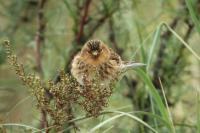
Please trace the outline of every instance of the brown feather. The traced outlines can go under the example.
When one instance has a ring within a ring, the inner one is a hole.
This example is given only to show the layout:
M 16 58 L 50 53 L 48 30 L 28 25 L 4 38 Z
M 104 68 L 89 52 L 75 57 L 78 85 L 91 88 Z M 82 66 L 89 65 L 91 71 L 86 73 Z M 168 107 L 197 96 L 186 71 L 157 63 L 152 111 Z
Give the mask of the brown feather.
M 133 65 L 129 63 L 131 62 L 126 62 L 122 61 L 120 56 L 115 52 L 111 49 L 106 46 L 102 41 L 98 40 L 91 40 L 87 42 L 86 42 L 83 47 L 81 51 L 74 58 L 72 62 L 72 67 L 71 72 L 72 74 L 77 80 L 80 84 L 84 85 L 87 83 L 92 83 L 96 81 L 93 79 L 97 79 L 100 83 L 102 85 L 109 85 L 109 83 L 113 80 L 118 79 L 119 73 L 123 72 L 126 68 L 130 68 L 125 66 L 127 66 Z M 92 53 L 96 52 L 95 53 L 95 54 Z

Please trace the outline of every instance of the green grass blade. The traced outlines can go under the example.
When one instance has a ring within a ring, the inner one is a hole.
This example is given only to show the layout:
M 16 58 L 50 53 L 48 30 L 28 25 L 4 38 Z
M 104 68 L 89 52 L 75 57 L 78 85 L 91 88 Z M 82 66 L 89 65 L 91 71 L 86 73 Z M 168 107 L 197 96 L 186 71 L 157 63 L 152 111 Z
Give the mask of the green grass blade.
M 140 123 L 148 128 L 152 131 L 156 133 L 158 132 L 154 129 L 148 124 L 139 118 L 129 113 L 118 111 L 114 111 L 117 113 L 124 114 L 124 115 L 129 117 Z
M 149 76 L 141 69 L 136 69 L 137 73 L 140 77 L 145 83 L 147 85 L 148 91 L 150 94 L 154 99 L 160 112 L 163 119 L 168 123 L 169 123 L 170 127 L 168 125 L 165 126 L 168 126 L 168 127 L 173 133 L 173 127 L 170 118 L 169 120 L 169 116 L 166 108 L 165 107 L 163 102 L 158 92 L 154 86 Z
M 45 133 L 45 131 L 43 131 L 34 127 L 27 125 L 15 123 L 7 123 L 5 124 L 0 124 L 0 126 L 6 126 L 4 127 L 10 126 L 23 127 L 21 128 L 32 129 L 34 131 L 38 132 Z
M 155 107 L 155 105 L 153 101 L 153 98 L 150 94 L 149 97 L 150 95 L 150 99 L 151 109 L 153 114 L 156 114 Z M 153 118 L 154 124 L 156 129 L 158 129 L 158 124 L 157 119 Z
M 118 114 L 120 115 L 116 115 L 100 123 L 90 130 L 89 133 L 91 133 L 95 131 L 103 126 L 109 122 L 114 120 L 125 115 L 121 114 Z
M 142 56 L 142 61 L 145 62 L 146 62 L 146 56 L 143 43 L 142 44 L 143 40 L 141 33 L 139 22 L 135 21 L 135 24 L 137 32 L 139 39 L 139 43 L 141 47 L 140 52 Z
M 103 131 L 102 133 L 108 133 L 114 126 L 112 124 L 112 126 Z
M 198 56 L 198 55 L 186 42 L 173 30 L 168 24 L 164 23 L 162 23 L 162 25 L 167 27 L 174 36 L 184 45 L 185 45 L 186 48 L 199 60 L 200 60 L 200 56 Z
M 164 123 L 162 124 L 169 125 L 166 127 L 170 127 L 169 123 L 166 122 L 163 118 L 158 115 L 150 113 L 151 112 L 138 111 L 135 111 L 131 112 L 125 112 L 128 113 L 133 114 L 146 115 L 153 118 L 157 119 L 158 121 Z M 85 119 L 90 119 L 91 117 L 92 116 L 87 116 L 83 115 L 85 116 L 81 116 L 77 118 L 75 118 L 69 121 L 70 122 L 76 122 L 81 121 Z M 105 114 L 109 115 L 107 114 L 117 113 L 120 111 L 118 110 L 106 110 L 108 111 L 104 111 L 100 114 L 103 115 L 107 115 Z
M 198 89 L 197 91 L 197 98 L 196 102 L 197 112 L 197 132 L 200 133 L 200 104 L 199 106 L 200 99 Z
M 32 97 L 30 96 L 28 96 L 26 97 L 21 100 L 9 110 L 6 114 L 6 118 L 8 119 L 11 112 L 15 110 L 18 106 L 26 101 L 30 98 Z
M 149 54 L 148 55 L 147 68 L 146 66 L 147 73 L 149 70 L 149 69 L 151 62 L 153 54 L 155 50 L 155 47 L 160 37 L 160 34 L 162 25 L 159 25 L 156 29 L 152 44 L 150 50 Z
M 196 14 L 194 9 L 193 6 L 192 0 L 185 0 L 186 4 L 190 14 L 192 20 L 195 25 L 197 31 L 200 35 L 200 21 L 198 19 L 197 14 Z
M 179 40 L 195 57 L 199 60 L 200 60 L 200 56 L 185 42 L 168 24 L 164 23 L 161 23 L 157 28 L 157 33 L 160 33 L 161 28 L 164 26 Z M 156 41 L 152 41 L 155 43 L 152 43 L 152 46 L 150 51 L 148 60 L 147 65 L 147 70 L 148 70 L 151 63 L 151 61 L 153 53 L 155 46 L 153 45 L 156 45 Z M 160 34 L 155 34 L 154 39 L 154 40 L 158 39 L 158 35 Z
M 158 132 L 145 122 L 140 119 L 137 117 L 128 113 L 117 111 L 114 112 L 118 113 L 119 113 L 119 114 L 112 117 L 100 123 L 90 130 L 89 133 L 91 133 L 95 132 L 95 131 L 103 126 L 108 123 L 118 118 L 123 116 L 127 116 L 142 124 L 151 130 L 152 132 L 157 133 L 158 133 Z
M 167 100 L 163 86 L 161 81 L 159 77 L 159 81 L 163 95 L 165 103 L 166 109 L 167 107 L 168 114 L 170 118 L 173 128 L 173 132 L 175 132 L 175 129 L 174 124 L 172 118 L 172 114 L 171 116 L 170 110 L 168 105 Z
M 154 118 L 160 122 L 161 122 L 166 126 L 167 124 L 167 127 L 170 127 L 170 124 L 163 119 L 163 118 L 158 115 L 148 112 L 140 111 L 136 111 L 132 113 L 136 114 L 145 115 L 146 115 L 146 116 Z

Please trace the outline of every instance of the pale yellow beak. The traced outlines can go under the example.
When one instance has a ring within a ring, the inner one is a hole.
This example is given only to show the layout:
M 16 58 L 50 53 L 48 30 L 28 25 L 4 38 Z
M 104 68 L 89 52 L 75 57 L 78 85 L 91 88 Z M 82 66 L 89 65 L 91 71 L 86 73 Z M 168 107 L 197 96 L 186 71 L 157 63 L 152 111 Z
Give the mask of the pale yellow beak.
M 98 55 L 98 51 L 94 51 L 93 50 L 92 55 L 97 56 Z

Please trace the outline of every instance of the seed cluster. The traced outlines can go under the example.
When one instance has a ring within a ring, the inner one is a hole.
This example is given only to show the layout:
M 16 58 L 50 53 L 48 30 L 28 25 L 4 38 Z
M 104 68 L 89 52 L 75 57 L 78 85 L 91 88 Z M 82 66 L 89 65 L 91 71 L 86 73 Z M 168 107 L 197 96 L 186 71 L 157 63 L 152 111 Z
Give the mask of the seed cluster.
M 104 107 L 106 107 L 108 103 L 108 99 L 111 95 L 113 90 L 113 88 L 115 81 L 114 81 L 107 87 L 99 85 L 97 80 L 84 86 L 80 85 L 71 75 L 67 74 L 62 70 L 60 72 L 60 79 L 61 79 L 59 83 L 55 83 L 51 80 L 50 80 L 45 84 L 43 84 L 42 80 L 38 76 L 31 74 L 26 74 L 24 70 L 23 64 L 19 64 L 16 55 L 13 54 L 11 49 L 10 46 L 9 41 L 4 41 L 4 45 L 6 49 L 7 56 L 9 63 L 14 69 L 16 73 L 24 84 L 30 89 L 32 93 L 35 97 L 37 101 L 37 107 L 47 113 L 53 121 L 53 125 L 60 126 L 67 120 L 71 120 L 73 115 L 71 111 L 69 111 L 69 108 L 73 108 L 75 104 L 79 105 L 82 109 L 86 111 L 87 115 L 97 117 Z M 52 98 L 50 98 L 49 94 L 50 94 Z

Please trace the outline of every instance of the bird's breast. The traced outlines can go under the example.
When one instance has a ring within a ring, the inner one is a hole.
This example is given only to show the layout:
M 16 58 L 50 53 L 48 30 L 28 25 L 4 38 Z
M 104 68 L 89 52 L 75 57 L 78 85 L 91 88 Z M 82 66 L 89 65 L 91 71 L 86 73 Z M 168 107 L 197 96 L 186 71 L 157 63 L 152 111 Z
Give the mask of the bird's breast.
M 118 66 L 114 63 L 112 61 L 108 61 L 105 63 L 104 63 L 97 65 L 92 65 L 85 62 L 77 59 L 78 60 L 73 61 L 72 66 L 72 74 L 77 80 L 80 84 L 84 85 L 84 81 L 93 82 L 97 83 L 97 82 L 101 84 L 105 84 L 105 85 L 110 83 L 110 81 L 117 78 L 117 75 L 119 70 L 119 66 Z

